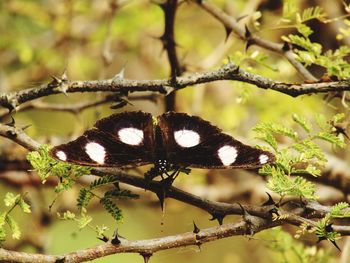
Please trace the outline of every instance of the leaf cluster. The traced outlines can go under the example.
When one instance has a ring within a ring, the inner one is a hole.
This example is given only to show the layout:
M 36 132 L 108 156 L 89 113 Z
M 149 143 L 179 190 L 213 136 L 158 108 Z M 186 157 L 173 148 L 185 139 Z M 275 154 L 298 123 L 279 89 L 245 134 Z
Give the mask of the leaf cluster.
M 316 131 L 311 123 L 301 116 L 294 114 L 293 117 L 294 122 L 300 127 L 301 131 L 299 132 L 291 128 L 286 127 L 279 123 L 263 123 L 256 126 L 253 130 L 257 133 L 257 137 L 267 143 L 273 150 L 276 156 L 276 164 L 263 166 L 258 172 L 269 177 L 267 187 L 282 197 L 288 195 L 300 197 L 312 200 L 316 199 L 315 193 L 316 189 L 315 185 L 299 175 L 306 175 L 319 176 L 327 161 L 321 148 L 315 141 L 322 140 L 335 146 L 344 147 L 345 145 L 343 137 L 334 133 L 333 126 L 329 123 L 338 123 L 345 117 L 340 115 L 335 115 L 331 121 L 327 121 L 324 116 L 319 115 L 317 119 L 318 128 Z M 290 144 L 284 147 L 279 147 L 276 139 L 277 135 L 289 138 Z
M 292 44 L 296 47 L 295 52 L 299 61 L 307 66 L 314 65 L 318 65 L 322 67 L 326 70 L 328 76 L 334 76 L 340 79 L 345 79 L 350 77 L 350 64 L 346 61 L 346 57 L 350 54 L 350 48 L 344 45 L 335 50 L 329 50 L 323 53 L 322 46 L 318 43 L 311 41 L 309 36 L 314 32 L 306 23 L 314 18 L 324 23 L 326 16 L 324 10 L 319 6 L 308 8 L 300 12 L 296 2 L 292 0 L 288 0 L 284 2 L 284 10 L 282 22 L 287 23 L 288 25 L 296 28 L 299 34 L 290 34 L 287 36 L 281 36 L 284 41 Z M 343 29 L 342 34 L 346 36 L 347 31 Z M 348 26 L 350 24 L 347 20 Z
M 0 212 L 0 246 L 5 240 L 7 235 L 6 226 L 8 226 L 12 234 L 12 238 L 17 239 L 19 239 L 21 235 L 21 231 L 17 222 L 12 216 L 11 214 L 16 207 L 20 208 L 22 212 L 27 213 L 31 213 L 31 210 L 29 204 L 28 205 L 20 194 L 16 195 L 10 192 L 7 192 L 4 199 L 5 206 L 10 208 L 6 211 L 2 212 Z
M 317 222 L 317 227 L 316 225 L 315 229 L 316 234 L 320 240 L 326 239 L 333 242 L 340 238 L 340 234 L 333 230 L 332 227 L 332 221 L 333 219 L 342 218 L 348 218 L 350 217 L 350 213 L 349 204 L 344 202 L 340 202 L 332 207 L 330 212 L 326 214 L 324 218 Z
M 269 230 L 269 235 L 275 237 L 273 241 L 266 243 L 267 247 L 282 258 L 280 262 L 291 263 L 295 262 L 308 263 L 326 263 L 331 261 L 331 255 L 323 249 L 315 246 L 308 246 L 303 243 L 296 240 L 292 238 L 290 234 L 284 231 L 279 227 Z
M 104 207 L 112 216 L 116 221 L 120 221 L 123 217 L 122 212 L 115 203 L 112 199 L 129 198 L 133 198 L 134 199 L 139 197 L 135 194 L 128 190 L 120 189 L 118 183 L 119 182 L 117 177 L 112 175 L 108 175 L 97 179 L 92 182 L 88 188 L 81 188 L 77 201 L 77 205 L 80 211 L 84 211 L 93 197 L 99 198 L 101 203 Z M 104 196 L 100 197 L 92 191 L 94 190 L 112 184 L 116 188 L 104 192 Z
M 70 164 L 65 162 L 61 162 L 54 159 L 49 155 L 49 145 L 42 145 L 38 151 L 33 151 L 28 153 L 27 158 L 36 172 L 37 172 L 44 184 L 49 175 L 56 176 L 60 179 L 60 183 L 58 185 L 55 189 L 56 192 L 59 193 L 70 188 L 74 185 L 76 179 L 83 175 L 90 174 L 91 168 L 87 167 Z

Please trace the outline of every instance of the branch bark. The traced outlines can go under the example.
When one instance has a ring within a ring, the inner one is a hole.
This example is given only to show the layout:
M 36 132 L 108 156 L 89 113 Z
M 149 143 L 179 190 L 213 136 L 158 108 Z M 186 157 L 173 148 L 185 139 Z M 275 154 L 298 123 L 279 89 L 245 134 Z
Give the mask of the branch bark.
M 84 92 L 95 92 L 99 91 L 112 92 L 126 94 L 130 92 L 145 91 L 157 92 L 164 94 L 168 93 L 172 91 L 182 89 L 192 85 L 222 80 L 234 80 L 251 84 L 263 89 L 269 89 L 294 97 L 307 94 L 334 92 L 345 91 L 350 91 L 350 80 L 345 80 L 330 82 L 295 84 L 288 84 L 277 81 L 255 74 L 250 73 L 238 67 L 231 62 L 216 70 L 201 73 L 197 73 L 173 79 L 145 80 L 134 80 L 115 78 L 107 80 L 93 81 L 75 81 L 65 80 L 64 89 L 62 83 L 53 87 L 51 83 L 35 88 L 27 89 L 8 94 L 0 94 L 0 105 L 10 109 L 15 109 L 20 105 L 26 102 L 50 95 L 58 94 L 63 92 L 67 93 Z

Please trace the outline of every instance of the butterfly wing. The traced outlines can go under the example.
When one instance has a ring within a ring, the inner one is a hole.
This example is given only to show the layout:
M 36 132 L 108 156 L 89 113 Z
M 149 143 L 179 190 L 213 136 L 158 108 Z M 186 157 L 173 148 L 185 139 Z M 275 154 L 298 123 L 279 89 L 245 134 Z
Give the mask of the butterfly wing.
M 81 165 L 108 167 L 114 167 L 137 166 L 153 162 L 154 142 L 153 122 L 151 114 L 142 112 L 126 112 L 112 115 L 97 122 L 92 129 L 88 130 L 74 141 L 54 147 L 50 152 L 51 156 L 57 159 Z
M 275 159 L 274 155 L 268 152 L 248 146 L 238 141 L 226 134 L 222 133 L 220 129 L 212 125 L 208 122 L 198 117 L 192 116 L 182 113 L 168 112 L 158 117 L 158 124 L 161 129 L 168 160 L 173 164 L 186 167 L 203 168 L 217 168 L 221 169 L 232 168 L 245 168 L 247 169 L 260 167 L 265 164 L 273 162 Z

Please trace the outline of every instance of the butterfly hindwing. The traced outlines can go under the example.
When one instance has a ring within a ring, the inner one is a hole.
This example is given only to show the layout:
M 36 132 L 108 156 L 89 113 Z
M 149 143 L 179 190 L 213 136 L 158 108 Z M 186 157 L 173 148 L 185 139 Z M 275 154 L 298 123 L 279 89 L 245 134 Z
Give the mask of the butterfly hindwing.
M 63 161 L 71 162 L 81 165 L 109 167 L 114 167 L 137 166 L 153 162 L 154 142 L 152 115 L 142 112 L 127 112 L 119 114 L 114 114 L 97 122 L 93 128 L 89 130 L 72 142 L 55 147 L 49 152 L 53 157 Z
M 221 132 L 221 130 L 198 117 L 177 113 L 170 112 L 162 115 L 157 119 L 162 132 L 168 160 L 172 163 L 185 167 L 204 168 L 256 168 L 270 162 L 274 161 L 274 157 L 271 153 L 245 145 L 228 135 Z

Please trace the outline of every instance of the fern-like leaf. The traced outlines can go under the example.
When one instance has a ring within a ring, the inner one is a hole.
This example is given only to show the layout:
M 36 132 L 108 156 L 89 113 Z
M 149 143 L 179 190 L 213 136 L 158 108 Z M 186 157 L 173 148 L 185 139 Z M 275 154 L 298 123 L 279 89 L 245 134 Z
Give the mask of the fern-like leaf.
M 93 196 L 91 192 L 87 189 L 86 188 L 82 188 L 79 193 L 79 195 L 77 201 L 77 205 L 79 210 L 83 210 L 81 209 L 86 208 Z
M 90 188 L 91 190 L 96 188 L 104 186 L 109 184 L 118 183 L 119 181 L 117 177 L 113 175 L 106 175 L 108 176 L 99 177 L 101 178 L 97 179 L 90 184 Z
M 109 198 L 103 198 L 99 201 L 112 216 L 116 221 L 120 221 L 121 220 L 123 216 L 122 217 L 122 212 L 114 202 Z

